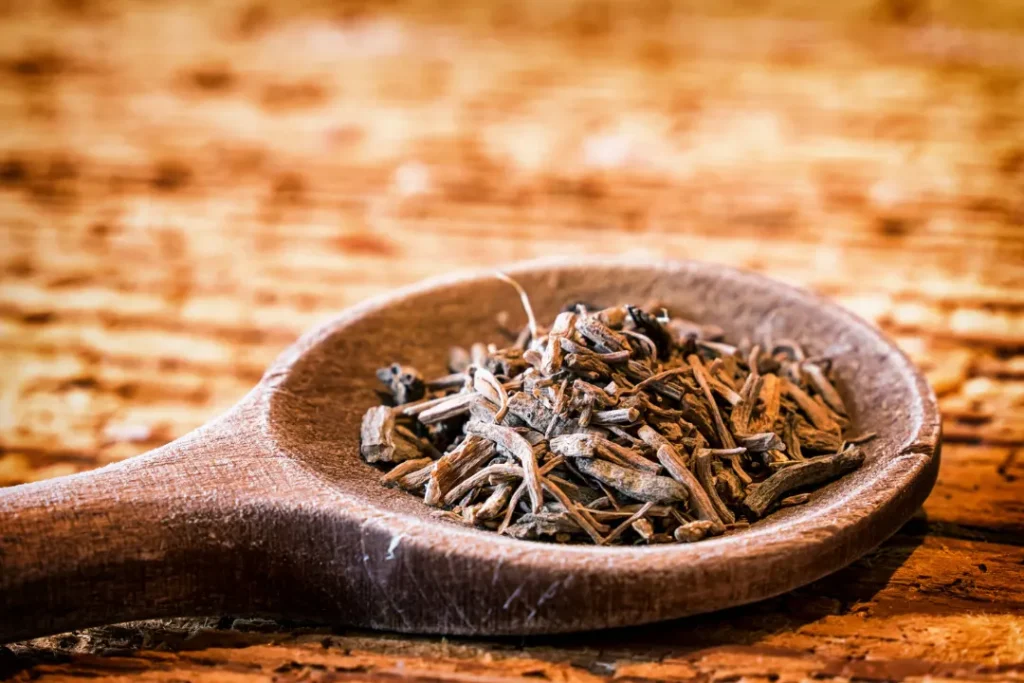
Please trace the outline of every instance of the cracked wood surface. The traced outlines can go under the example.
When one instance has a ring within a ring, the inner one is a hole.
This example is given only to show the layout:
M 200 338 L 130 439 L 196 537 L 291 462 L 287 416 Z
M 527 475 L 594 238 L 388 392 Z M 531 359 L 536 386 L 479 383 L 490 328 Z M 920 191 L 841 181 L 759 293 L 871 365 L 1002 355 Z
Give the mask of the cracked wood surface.
M 0 648 L 0 672 L 22 679 L 281 680 L 589 680 L 1021 679 L 1024 670 L 1024 267 L 1024 15 L 1018 2 L 945 3 L 905 0 L 817 3 L 775 0 L 759 6 L 608 2 L 440 3 L 412 0 L 383 4 L 308 2 L 299 9 L 255 2 L 151 4 L 81 0 L 0 4 L 0 484 L 14 484 L 88 469 L 159 446 L 234 404 L 295 335 L 349 304 L 431 274 L 565 251 L 701 258 L 751 269 L 822 292 L 882 327 L 927 371 L 943 405 L 945 442 L 938 484 L 918 517 L 875 552 L 831 577 L 768 602 L 668 624 L 568 637 L 481 641 L 407 637 L 250 620 L 180 620 L 110 627 Z

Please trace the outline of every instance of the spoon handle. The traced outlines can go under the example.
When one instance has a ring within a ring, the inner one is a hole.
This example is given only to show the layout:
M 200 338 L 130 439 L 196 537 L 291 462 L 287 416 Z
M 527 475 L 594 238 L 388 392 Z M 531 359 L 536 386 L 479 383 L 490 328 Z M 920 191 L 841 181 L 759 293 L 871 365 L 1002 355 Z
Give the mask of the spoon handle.
M 246 497 L 246 491 L 223 492 L 239 469 L 251 469 L 253 449 L 230 428 L 240 421 L 223 418 L 155 451 L 98 470 L 0 490 L 0 643 L 96 625 L 161 616 L 217 613 L 238 591 L 235 571 L 224 571 L 226 548 L 244 525 L 238 522 L 223 524 L 225 507 Z

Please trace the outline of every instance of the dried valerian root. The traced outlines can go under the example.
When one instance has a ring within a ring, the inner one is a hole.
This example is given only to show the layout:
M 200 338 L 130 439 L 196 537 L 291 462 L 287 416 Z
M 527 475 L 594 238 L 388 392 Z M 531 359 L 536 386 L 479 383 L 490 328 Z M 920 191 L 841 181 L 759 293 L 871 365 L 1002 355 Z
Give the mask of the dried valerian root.
M 448 373 L 426 381 L 415 368 L 395 363 L 376 371 L 391 404 L 371 408 L 362 419 L 361 452 L 367 462 L 388 466 L 381 483 L 420 495 L 441 517 L 523 539 L 604 544 L 688 543 L 738 531 L 779 508 L 806 503 L 821 486 L 858 467 L 865 458 L 859 446 L 874 434 L 844 434 L 851 429 L 850 415 L 833 380 L 830 362 L 812 357 L 788 338 L 761 346 L 727 344 L 720 329 L 672 316 L 657 303 L 597 309 L 579 302 L 566 307 L 547 328 L 539 325 L 523 288 L 503 276 L 517 290 L 527 312 L 528 323 L 521 331 L 505 330 L 514 344 L 503 349 L 481 343 L 449 351 Z

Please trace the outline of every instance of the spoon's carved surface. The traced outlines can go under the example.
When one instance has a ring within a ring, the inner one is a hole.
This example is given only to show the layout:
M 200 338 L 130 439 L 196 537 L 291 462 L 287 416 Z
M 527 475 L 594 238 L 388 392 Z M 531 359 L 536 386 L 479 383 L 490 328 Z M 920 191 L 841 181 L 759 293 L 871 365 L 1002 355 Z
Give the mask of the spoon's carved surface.
M 495 337 L 499 310 L 521 315 L 515 291 L 487 274 L 436 281 L 361 305 L 302 338 L 277 361 L 239 406 L 206 427 L 157 451 L 92 473 L 6 489 L 0 502 L 0 642 L 103 623 L 159 616 L 229 613 L 319 619 L 399 631 L 489 634 L 558 632 L 650 622 L 759 600 L 795 588 L 848 564 L 892 534 L 925 499 L 938 470 L 939 417 L 933 393 L 909 361 L 872 327 L 828 302 L 760 277 L 699 263 L 624 265 L 589 260 L 573 264 L 529 264 L 507 271 L 526 287 L 539 317 L 550 318 L 566 301 L 583 300 L 599 305 L 659 298 L 676 313 L 723 327 L 731 339 L 793 337 L 812 353 L 833 354 L 840 387 L 857 429 L 879 434 L 863 447 L 868 459 L 862 468 L 821 490 L 809 504 L 774 514 L 742 533 L 692 544 L 639 547 L 566 546 L 515 540 L 437 520 L 417 497 L 378 485 L 379 472 L 358 455 L 359 421 L 366 408 L 377 403 L 374 368 L 397 359 L 440 374 L 447 346 Z

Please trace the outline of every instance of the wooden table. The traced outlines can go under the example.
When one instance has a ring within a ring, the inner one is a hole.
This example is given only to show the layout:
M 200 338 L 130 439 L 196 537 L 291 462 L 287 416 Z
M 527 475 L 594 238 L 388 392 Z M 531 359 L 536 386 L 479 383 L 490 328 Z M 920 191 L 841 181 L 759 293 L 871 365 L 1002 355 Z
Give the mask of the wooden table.
M 609 253 L 718 260 L 812 288 L 879 324 L 928 372 L 945 412 L 945 444 L 939 482 L 920 514 L 885 545 L 847 569 L 792 594 L 724 613 L 620 632 L 525 640 L 462 640 L 354 632 L 338 627 L 215 618 L 108 627 L 0 648 L 0 671 L 18 679 L 279 680 L 660 680 L 739 681 L 935 679 L 1024 680 L 1024 267 L 1024 6 L 1017 0 L 977 3 L 778 0 L 717 4 L 575 0 L 307 2 L 300 8 L 250 0 L 137 3 L 121 1 L 0 2 L 0 486 L 71 473 L 129 457 L 181 435 L 229 406 L 258 380 L 265 365 L 307 327 L 372 294 L 451 269 L 561 253 Z

